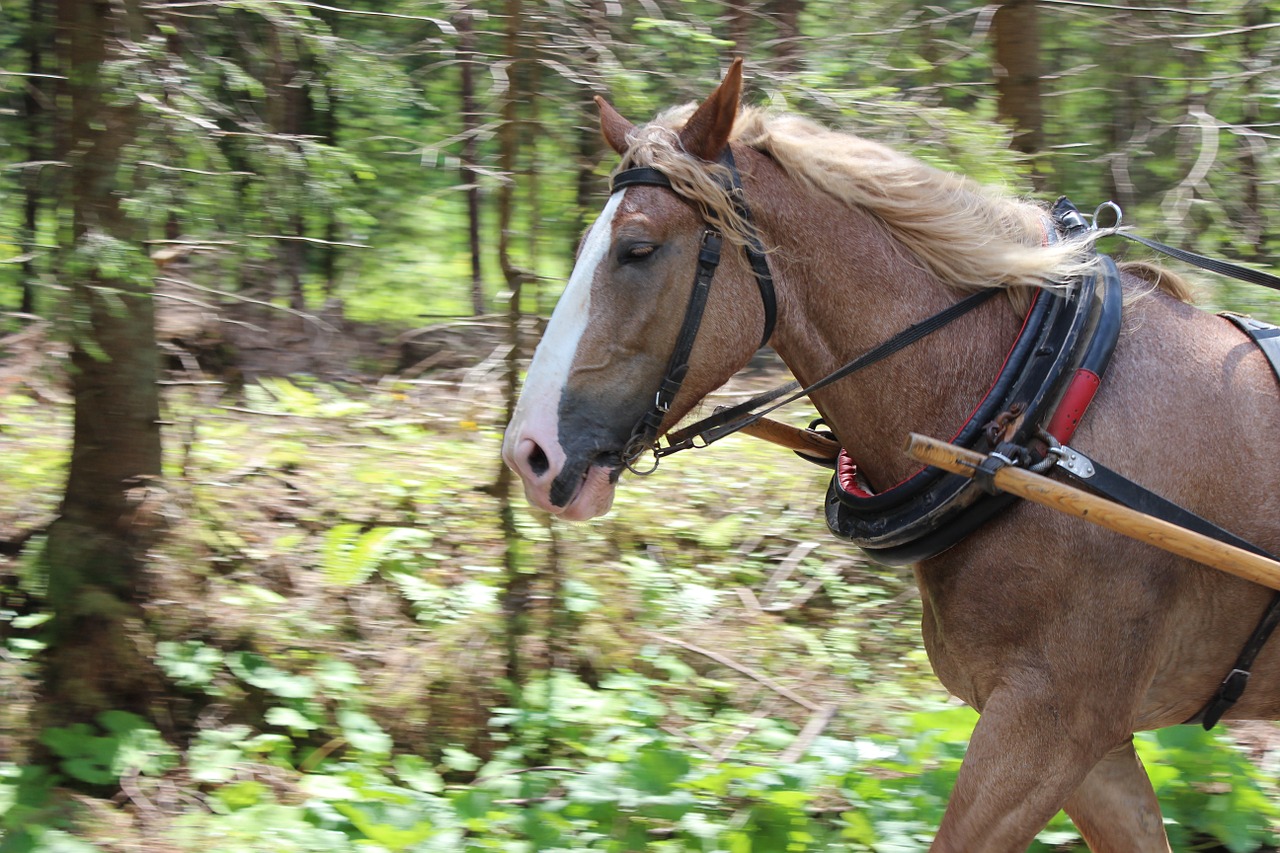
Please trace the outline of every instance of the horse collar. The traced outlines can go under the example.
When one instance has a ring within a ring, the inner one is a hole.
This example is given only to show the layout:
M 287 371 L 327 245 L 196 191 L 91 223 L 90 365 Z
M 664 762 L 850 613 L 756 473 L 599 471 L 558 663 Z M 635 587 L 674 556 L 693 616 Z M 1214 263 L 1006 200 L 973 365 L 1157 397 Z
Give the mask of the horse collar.
M 723 238 L 715 223 L 709 222 L 704 226 L 694 283 L 672 354 L 655 394 L 654 403 L 636 424 L 620 459 L 622 465 L 637 474 L 652 472 L 633 467 L 636 460 L 656 443 L 662 424 L 687 374 L 691 352 L 705 311 L 711 284 L 720 261 Z M 749 227 L 744 244 L 744 251 L 754 274 L 764 309 L 764 329 L 759 347 L 764 347 L 772 335 L 776 322 L 776 299 L 771 272 L 746 202 L 740 176 L 730 149 L 727 145 L 718 162 L 727 169 L 728 181 L 721 184 L 732 202 L 737 214 Z M 611 192 L 616 193 L 630 186 L 643 185 L 662 187 L 678 193 L 667 175 L 655 167 L 636 167 L 618 172 L 612 179 Z
M 1006 441 L 1024 447 L 1036 440 L 1042 429 L 1064 444 L 1069 440 L 1099 386 L 1119 334 L 1121 307 L 1120 275 L 1110 257 L 1099 256 L 1099 271 L 1074 282 L 1039 291 L 993 385 L 970 417 L 952 439 L 952 443 L 986 453 Z M 880 562 L 902 566 L 935 556 L 961 540 L 1014 501 L 1012 495 L 988 495 L 978 482 L 930 467 L 877 494 L 860 478 L 855 461 L 842 452 L 827 495 L 826 516 L 831 532 L 858 545 Z M 1088 226 L 1079 212 L 1064 198 L 1053 209 L 1055 231 L 1069 237 Z

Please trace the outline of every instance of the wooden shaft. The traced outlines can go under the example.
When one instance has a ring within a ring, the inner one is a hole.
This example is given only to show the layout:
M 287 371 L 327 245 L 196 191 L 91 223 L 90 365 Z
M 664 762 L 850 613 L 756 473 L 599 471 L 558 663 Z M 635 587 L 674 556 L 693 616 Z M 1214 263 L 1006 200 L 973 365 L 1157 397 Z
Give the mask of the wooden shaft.
M 833 459 L 838 455 L 840 448 L 838 442 L 810 430 L 798 428 L 773 420 L 762 418 L 740 429 L 742 433 L 766 440 L 806 455 L 821 459 Z
M 1001 490 L 1076 517 L 1181 556 L 1273 589 L 1280 590 L 1280 563 L 1140 512 L 1024 469 L 1010 466 L 999 469 L 993 477 L 994 485 Z M 905 448 L 908 455 L 920 462 L 970 477 L 985 457 L 981 454 L 934 439 L 912 433 Z

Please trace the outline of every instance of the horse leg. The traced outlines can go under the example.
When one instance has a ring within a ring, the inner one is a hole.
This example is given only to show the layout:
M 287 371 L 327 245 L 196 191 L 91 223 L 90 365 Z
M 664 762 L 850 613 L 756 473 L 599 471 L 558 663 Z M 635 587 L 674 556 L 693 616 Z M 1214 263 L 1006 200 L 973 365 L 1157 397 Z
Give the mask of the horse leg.
M 1070 718 L 1070 703 L 1035 688 L 1018 689 L 1008 685 L 987 698 L 930 853 L 1023 853 L 1037 835 L 1085 779 L 1108 748 L 1101 726 Z M 1109 741 L 1114 744 L 1123 734 Z
M 1094 853 L 1169 853 L 1170 847 L 1165 833 L 1160 809 L 1147 775 L 1130 739 L 1106 755 L 1092 770 L 1063 807 Z

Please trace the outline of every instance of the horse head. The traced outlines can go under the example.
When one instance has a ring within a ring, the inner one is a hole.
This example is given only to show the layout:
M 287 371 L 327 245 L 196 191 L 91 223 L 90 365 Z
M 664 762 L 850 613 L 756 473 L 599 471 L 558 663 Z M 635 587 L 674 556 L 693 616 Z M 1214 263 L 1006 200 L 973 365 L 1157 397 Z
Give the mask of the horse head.
M 752 269 L 740 252 L 725 251 L 723 263 L 711 267 L 715 282 L 676 394 L 655 409 L 655 398 L 670 369 L 691 294 L 706 259 L 706 243 L 721 238 L 708 224 L 709 211 L 729 194 L 709 177 L 729 143 L 742 89 L 741 61 L 736 61 L 720 85 L 677 130 L 666 126 L 638 128 L 598 97 L 603 138 L 629 165 L 650 167 L 654 180 L 616 187 L 603 211 L 582 239 L 572 273 L 533 357 L 522 394 L 505 434 L 503 459 L 522 478 L 530 503 L 563 518 L 584 521 L 609 510 L 618 476 L 642 450 L 748 361 L 760 342 L 764 310 L 754 292 Z M 724 198 L 700 201 L 690 182 L 707 184 Z M 665 147 L 669 158 L 660 164 L 643 152 Z M 648 432 L 637 425 L 650 417 Z

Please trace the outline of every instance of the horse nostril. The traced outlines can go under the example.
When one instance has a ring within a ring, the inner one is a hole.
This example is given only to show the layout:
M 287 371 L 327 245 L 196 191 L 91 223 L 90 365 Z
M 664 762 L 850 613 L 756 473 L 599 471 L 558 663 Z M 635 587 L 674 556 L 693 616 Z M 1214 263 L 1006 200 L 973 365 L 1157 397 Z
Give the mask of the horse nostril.
M 549 460 L 545 452 L 540 445 L 534 443 L 527 457 L 528 464 L 534 475 L 540 477 L 547 472 L 550 466 Z

